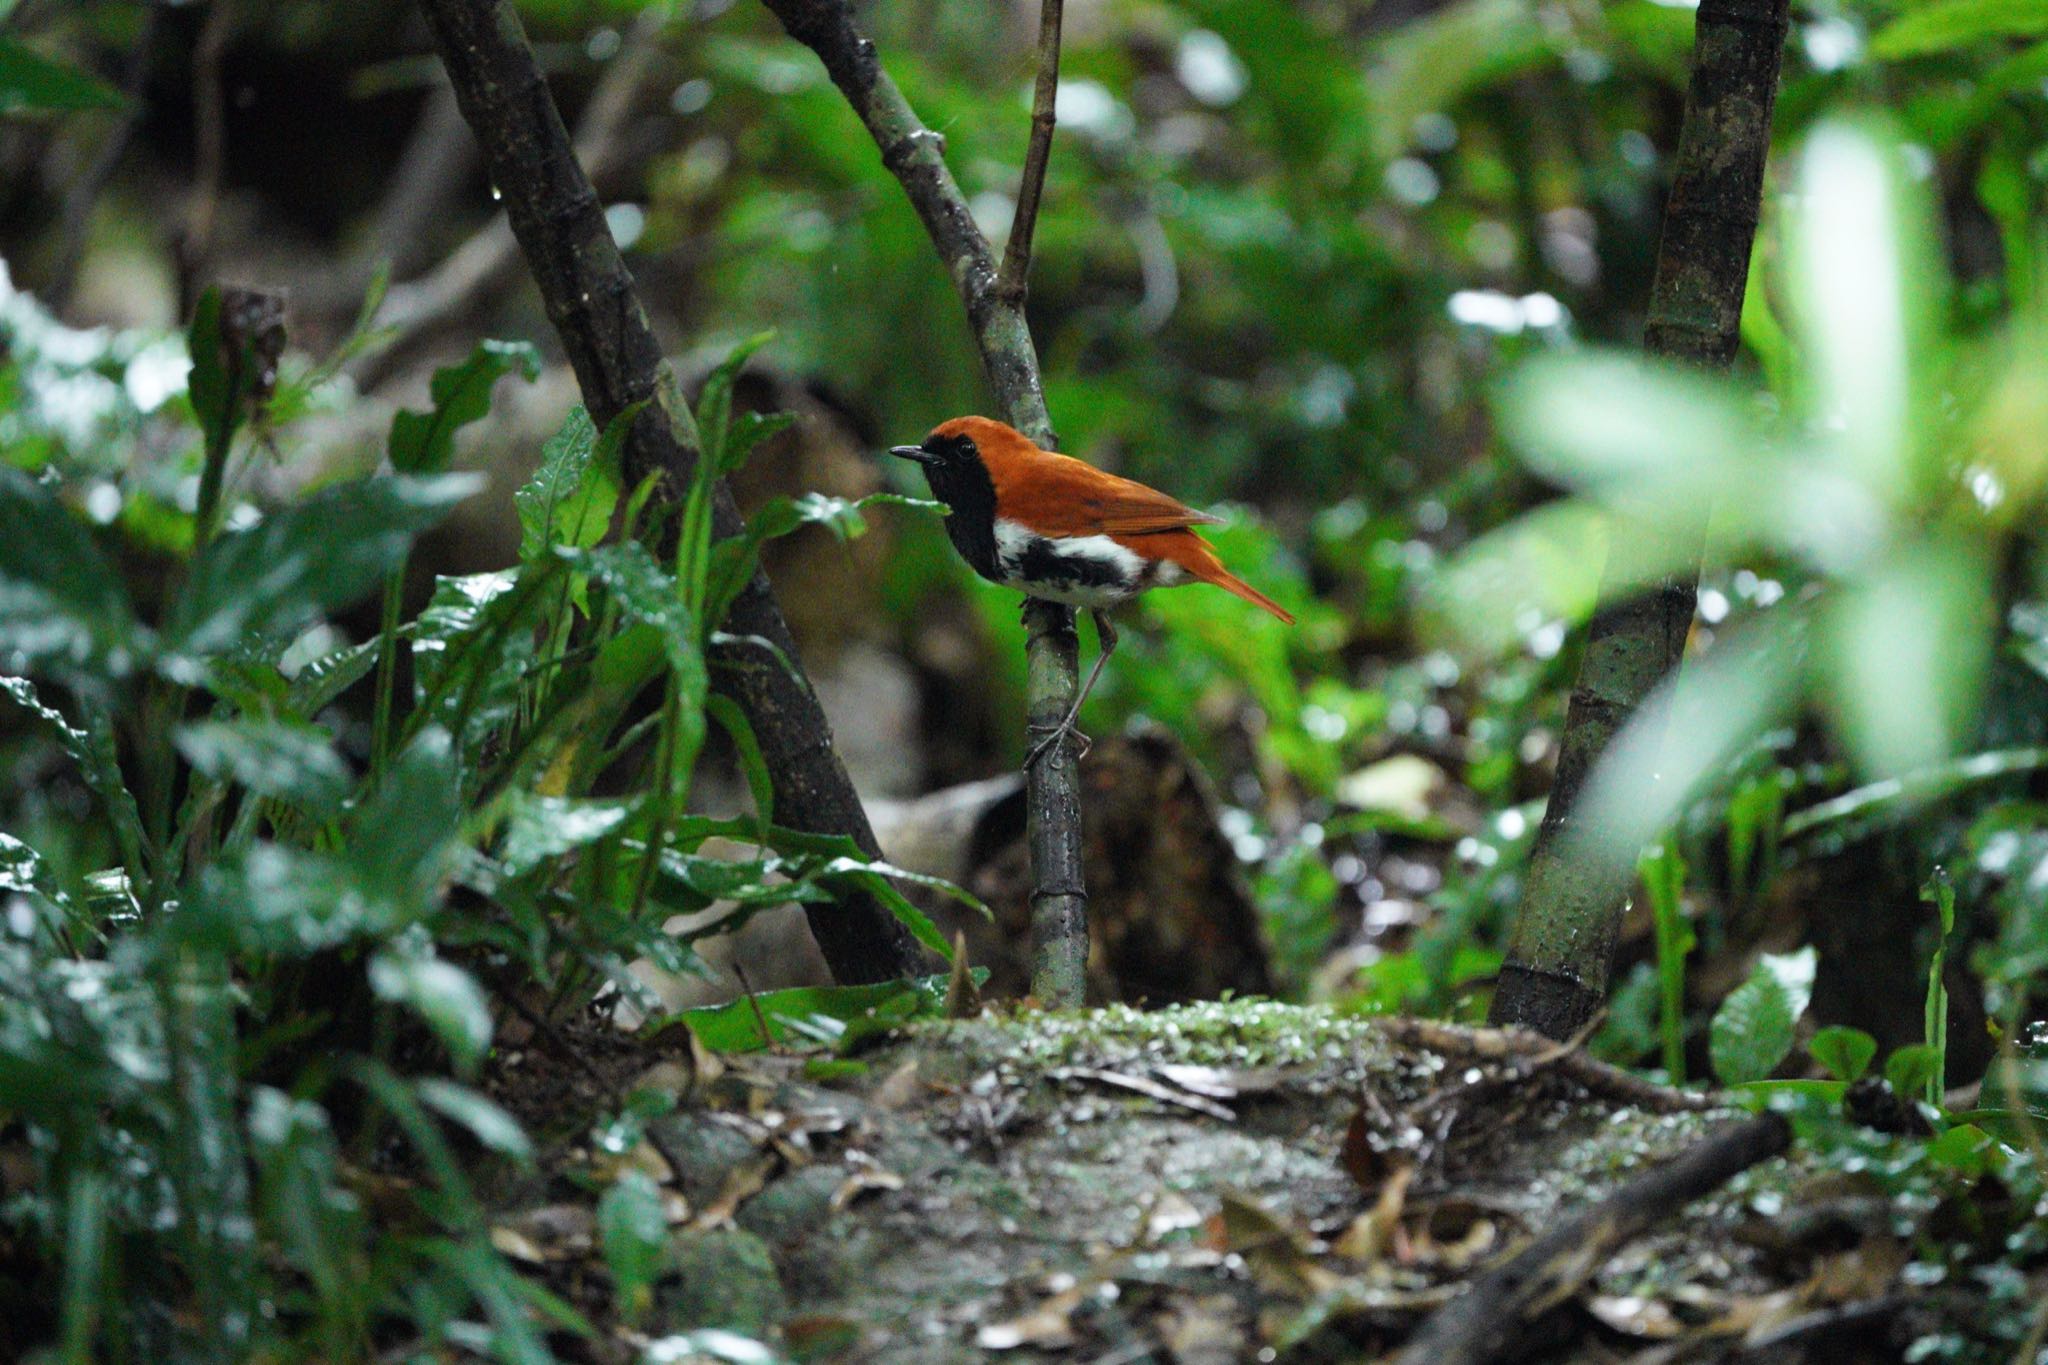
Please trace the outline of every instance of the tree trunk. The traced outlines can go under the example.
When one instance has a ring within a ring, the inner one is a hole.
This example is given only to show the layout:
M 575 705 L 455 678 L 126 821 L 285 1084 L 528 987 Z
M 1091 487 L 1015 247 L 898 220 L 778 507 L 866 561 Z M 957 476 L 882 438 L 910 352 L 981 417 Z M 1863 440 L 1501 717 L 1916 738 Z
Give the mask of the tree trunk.
M 1652 591 L 1611 604 L 1594 616 L 1569 709 L 1554 787 L 1530 862 L 1515 931 L 1489 1017 L 1496 1025 L 1518 1025 L 1562 1040 L 1575 1034 L 1600 1008 L 1634 865 L 1578 836 L 1574 810 L 1593 766 L 1654 688 L 1678 666 L 1693 617 L 1697 574 L 1666 578 Z M 1644 339 L 1647 352 L 1715 370 L 1727 368 L 1739 345 L 1739 322 L 1762 193 L 1775 97 L 1788 21 L 1788 0 L 1704 0 L 1698 11 L 1693 68 Z M 1613 538 L 1606 576 L 1609 583 L 1642 582 L 1631 559 L 1640 557 L 1647 533 L 1621 526 Z
M 687 486 L 699 454 L 693 422 L 674 386 L 640 300 L 519 21 L 507 0 L 421 0 L 438 50 L 576 377 L 594 421 L 601 427 L 635 404 L 645 403 L 622 452 L 630 484 L 654 472 L 671 499 Z M 848 774 L 834 751 L 828 722 L 797 661 L 794 644 L 764 575 L 758 572 L 730 609 L 726 630 L 772 644 L 792 665 L 786 670 L 756 644 L 726 648 L 713 654 L 714 683 L 745 710 L 774 778 L 777 820 L 804 831 L 849 835 L 872 857 L 881 852 Z M 855 893 L 835 904 L 806 907 L 811 928 L 837 980 L 869 982 L 914 974 L 925 960 L 905 928 L 873 897 Z M 722 481 L 717 490 L 713 529 L 720 538 L 740 534 L 744 522 Z

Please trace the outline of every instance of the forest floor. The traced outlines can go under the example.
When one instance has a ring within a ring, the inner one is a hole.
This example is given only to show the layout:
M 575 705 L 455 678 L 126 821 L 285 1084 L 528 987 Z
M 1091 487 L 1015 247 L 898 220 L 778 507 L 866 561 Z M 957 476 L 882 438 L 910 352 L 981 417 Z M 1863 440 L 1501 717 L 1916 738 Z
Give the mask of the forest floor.
M 605 1339 L 570 1349 L 596 1360 L 729 1360 L 1194 1362 L 1368 1360 L 1392 1350 L 1475 1277 L 1543 1231 L 1744 1116 L 1598 1067 L 1563 1049 L 1499 1052 L 1499 1035 L 1250 1000 L 1143 1012 L 1119 1006 L 1074 1014 L 1019 1013 L 909 1025 L 849 1057 L 760 1052 L 725 1058 L 684 1047 L 663 1061 L 625 1049 L 584 1070 L 584 1100 L 609 1066 L 644 1069 L 608 1084 L 681 1097 L 667 1112 L 567 1136 L 497 1222 L 497 1244 L 608 1327 Z M 1907 1254 L 1889 1232 L 1887 1204 L 1854 1176 L 1823 1170 L 1798 1152 L 1757 1165 L 1589 1268 L 1584 1280 L 1514 1322 L 1513 1360 L 1897 1360 L 1925 1311 L 1896 1288 Z M 631 1323 L 614 1313 L 594 1192 L 623 1164 L 647 1171 L 664 1190 L 672 1254 Z M 504 1097 L 542 1132 L 577 1109 L 543 1066 Z

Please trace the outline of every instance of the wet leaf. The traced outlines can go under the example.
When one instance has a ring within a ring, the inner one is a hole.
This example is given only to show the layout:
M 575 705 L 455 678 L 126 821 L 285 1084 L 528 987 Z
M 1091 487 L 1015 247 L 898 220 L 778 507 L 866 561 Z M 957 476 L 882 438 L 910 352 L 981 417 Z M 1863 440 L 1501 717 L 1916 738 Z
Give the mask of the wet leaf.
M 174 738 L 179 751 L 198 772 L 217 780 L 237 783 L 258 796 L 284 801 L 318 817 L 336 812 L 355 780 L 324 730 L 279 721 L 251 718 L 237 720 L 197 722 L 180 727 Z
M 1792 1049 L 1797 1022 L 1810 999 L 1818 952 L 1810 947 L 1788 955 L 1764 955 L 1749 978 L 1725 999 L 1711 1022 L 1709 1039 L 1714 1071 L 1723 1084 L 1734 1085 L 1766 1079 Z
M 438 474 L 450 465 L 456 432 L 488 413 L 491 393 L 499 379 L 515 372 L 530 382 L 540 374 L 539 352 L 529 343 L 487 340 L 480 342 L 462 363 L 437 370 L 430 381 L 430 396 L 434 406 L 428 413 L 401 410 L 394 415 L 387 447 L 392 468 L 402 474 Z
M 481 485 L 473 475 L 445 475 L 431 478 L 380 477 L 332 485 L 242 531 L 218 536 L 203 552 L 168 614 L 163 647 L 180 658 L 172 670 L 184 680 L 202 680 L 195 661 L 226 651 L 252 636 L 275 638 L 302 628 L 324 613 L 352 604 L 378 585 L 406 553 L 416 535 L 436 523 Z

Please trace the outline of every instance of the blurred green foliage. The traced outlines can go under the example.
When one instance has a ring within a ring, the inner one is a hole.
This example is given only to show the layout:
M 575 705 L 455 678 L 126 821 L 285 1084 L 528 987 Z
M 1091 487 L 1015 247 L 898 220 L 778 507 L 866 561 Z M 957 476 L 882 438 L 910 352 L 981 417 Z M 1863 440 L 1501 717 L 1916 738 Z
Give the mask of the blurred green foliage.
M 2030 1209 L 2042 1168 L 2025 1130 L 2043 1088 L 2033 1027 L 2048 936 L 2048 621 L 2041 544 L 2048 31 L 2030 0 L 1830 0 L 1796 10 L 1736 379 L 1712 386 L 1633 361 L 1691 44 L 1692 11 L 1652 1 L 1108 0 L 1073 10 L 1030 312 L 1064 449 L 1224 511 L 1223 557 L 1302 618 L 1293 631 L 1197 588 L 1145 601 L 1083 724 L 1098 733 L 1143 715 L 1174 729 L 1216 776 L 1285 989 L 1353 1007 L 1479 1015 L 1538 819 L 1607 530 L 1620 517 L 1712 552 L 1674 747 L 1639 747 L 1607 787 L 1626 843 L 1661 846 L 1599 1049 L 1815 1103 L 1810 1136 L 1867 1159 L 1921 1206 L 1953 1207 L 1995 1179 Z M 590 783 L 628 750 L 557 748 L 568 715 L 625 717 L 622 689 L 659 677 L 671 788 L 711 726 L 691 652 L 746 545 L 691 557 L 694 615 L 663 611 L 675 570 L 595 531 L 634 503 L 588 419 L 565 424 L 520 499 L 521 565 L 445 581 L 420 617 L 345 634 L 299 583 L 262 602 L 225 591 L 172 608 L 191 548 L 199 453 L 168 328 L 77 332 L 0 290 L 0 457 L 16 471 L 0 565 L 27 589 L 0 607 L 48 682 L 5 684 L 35 730 L 10 737 L 5 866 L 43 917 L 21 969 L 74 959 L 35 988 L 83 1057 L 160 1056 L 173 1019 L 202 1056 L 224 1036 L 217 989 L 182 1016 L 134 985 L 168 977 L 110 968 L 112 942 L 147 943 L 120 868 L 161 837 L 163 784 L 134 762 L 141 739 L 218 802 L 189 812 L 223 846 L 194 866 L 194 951 L 277 954 L 345 938 L 382 1010 L 423 1012 L 454 1070 L 479 1046 L 472 950 L 542 967 L 566 948 L 579 986 L 612 976 L 634 899 L 733 897 L 744 920 L 768 876 L 845 877 L 837 849 L 785 846 L 730 872 L 630 857 L 646 808 Z M 749 3 L 520 0 L 572 116 L 643 13 L 660 15 L 658 78 L 613 215 L 647 293 L 707 372 L 742 339 L 776 328 L 763 360 L 816 388 L 880 448 L 986 401 L 953 290 L 875 149 L 813 60 Z M 277 0 L 242 16 L 237 71 L 256 110 L 229 132 L 232 188 L 314 190 L 233 151 L 316 137 L 327 219 L 366 220 L 410 129 L 425 71 L 390 5 Z M 1008 225 L 1031 75 L 1029 7 L 906 0 L 862 15 L 992 235 Z M 881 600 L 907 638 L 941 598 L 966 597 L 998 723 L 1022 749 L 1016 601 L 966 574 L 934 524 L 900 517 Z M 328 1111 L 265 1070 L 240 1134 L 265 1218 L 331 1219 L 349 1247 L 362 1212 L 322 1192 L 338 1146 Z M 291 1251 L 342 1336 L 362 1331 L 367 1300 L 329 1290 L 433 1268 L 421 1299 L 450 1322 L 503 1287 L 445 1221 L 397 1267 Z M 1948 1067 L 1999 1067 L 2012 1083 L 1929 1142 L 1881 1143 L 1834 1111 L 1853 1081 L 1926 1100 L 1955 1078 L 1929 1048 L 1952 1014 Z M 20 182 L 0 210 L 10 268 L 32 284 L 54 214 L 28 170 L 80 161 L 115 110 L 10 121 Z M 140 1213 L 84 1159 L 36 1212 L 43 1232 L 116 1266 Z M 1972 1236 L 1924 1235 L 1922 1263 L 1983 1280 L 2019 1322 L 2039 1232 L 1986 1217 Z M 93 0 L 42 13 L 23 40 L 41 60 L 109 72 L 140 7 Z M 349 1076 L 426 1153 L 462 1101 L 365 1065 Z M 383 740 L 334 700 L 398 647 L 419 662 L 413 702 Z M 217 554 L 248 564 L 327 517 L 244 508 L 237 486 Z M 169 1137 L 164 1079 L 99 1069 L 115 1131 Z M 347 406 L 347 386 L 290 354 L 266 426 Z M 341 72 L 335 134 L 281 116 L 264 60 L 300 93 Z M 190 687 L 215 715 L 112 722 L 137 688 Z M 605 1244 L 630 1291 L 645 1209 L 618 1195 Z M 756 529 L 856 525 L 843 502 L 776 503 Z M 256 887 L 289 884 L 307 914 L 278 925 L 234 913 Z M 397 782 L 454 815 L 416 826 L 371 796 Z M 1954 931 L 1938 931 L 1917 890 L 1937 866 L 1954 877 Z M 222 643 L 249 623 L 301 630 L 275 659 Z M 424 523 L 441 493 L 383 479 L 383 502 Z M 475 919 L 428 894 L 449 878 L 511 917 Z M 289 971 L 259 980 L 250 1018 L 305 988 Z M 147 126 L 149 163 L 182 175 L 186 148 Z M 388 571 L 405 535 L 366 548 L 368 568 Z M 163 70 L 157 99 L 184 110 L 192 92 Z M 156 182 L 141 177 L 126 209 L 147 219 Z M 295 1040 L 244 1038 L 259 1062 Z M 567 905 L 610 907 L 563 929 Z

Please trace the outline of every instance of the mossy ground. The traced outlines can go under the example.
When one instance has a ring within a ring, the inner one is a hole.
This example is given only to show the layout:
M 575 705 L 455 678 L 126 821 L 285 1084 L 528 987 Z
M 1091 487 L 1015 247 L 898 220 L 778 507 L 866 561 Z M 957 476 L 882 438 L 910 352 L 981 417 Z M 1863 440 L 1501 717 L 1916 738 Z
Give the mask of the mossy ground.
M 673 1264 L 646 1316 L 616 1337 L 623 1359 L 653 1342 L 714 1328 L 749 1336 L 788 1358 L 935 1365 L 986 1360 L 1185 1361 L 1356 1359 L 1394 1347 L 1477 1266 L 1726 1119 L 1711 1113 L 1654 1114 L 1623 1106 L 1549 1071 L 1513 1075 L 1490 1063 L 1397 1042 L 1371 1018 L 1249 1000 L 1145 1012 L 1123 1008 L 918 1024 L 860 1055 L 854 1069 L 781 1054 L 731 1059 L 647 1130 L 648 1160 L 676 1195 Z M 1588 1336 L 1646 1347 L 1667 1331 L 1662 1316 L 1627 1322 L 1630 1298 L 1691 1299 L 1700 1319 L 1792 1284 L 1786 1265 L 1737 1236 L 1751 1216 L 1742 1197 L 1720 1195 L 1654 1236 L 1655 1256 L 1624 1255 L 1530 1342 L 1530 1359 L 1575 1359 Z M 1776 1161 L 1756 1178 L 1776 1189 L 1794 1184 L 1797 1169 Z

